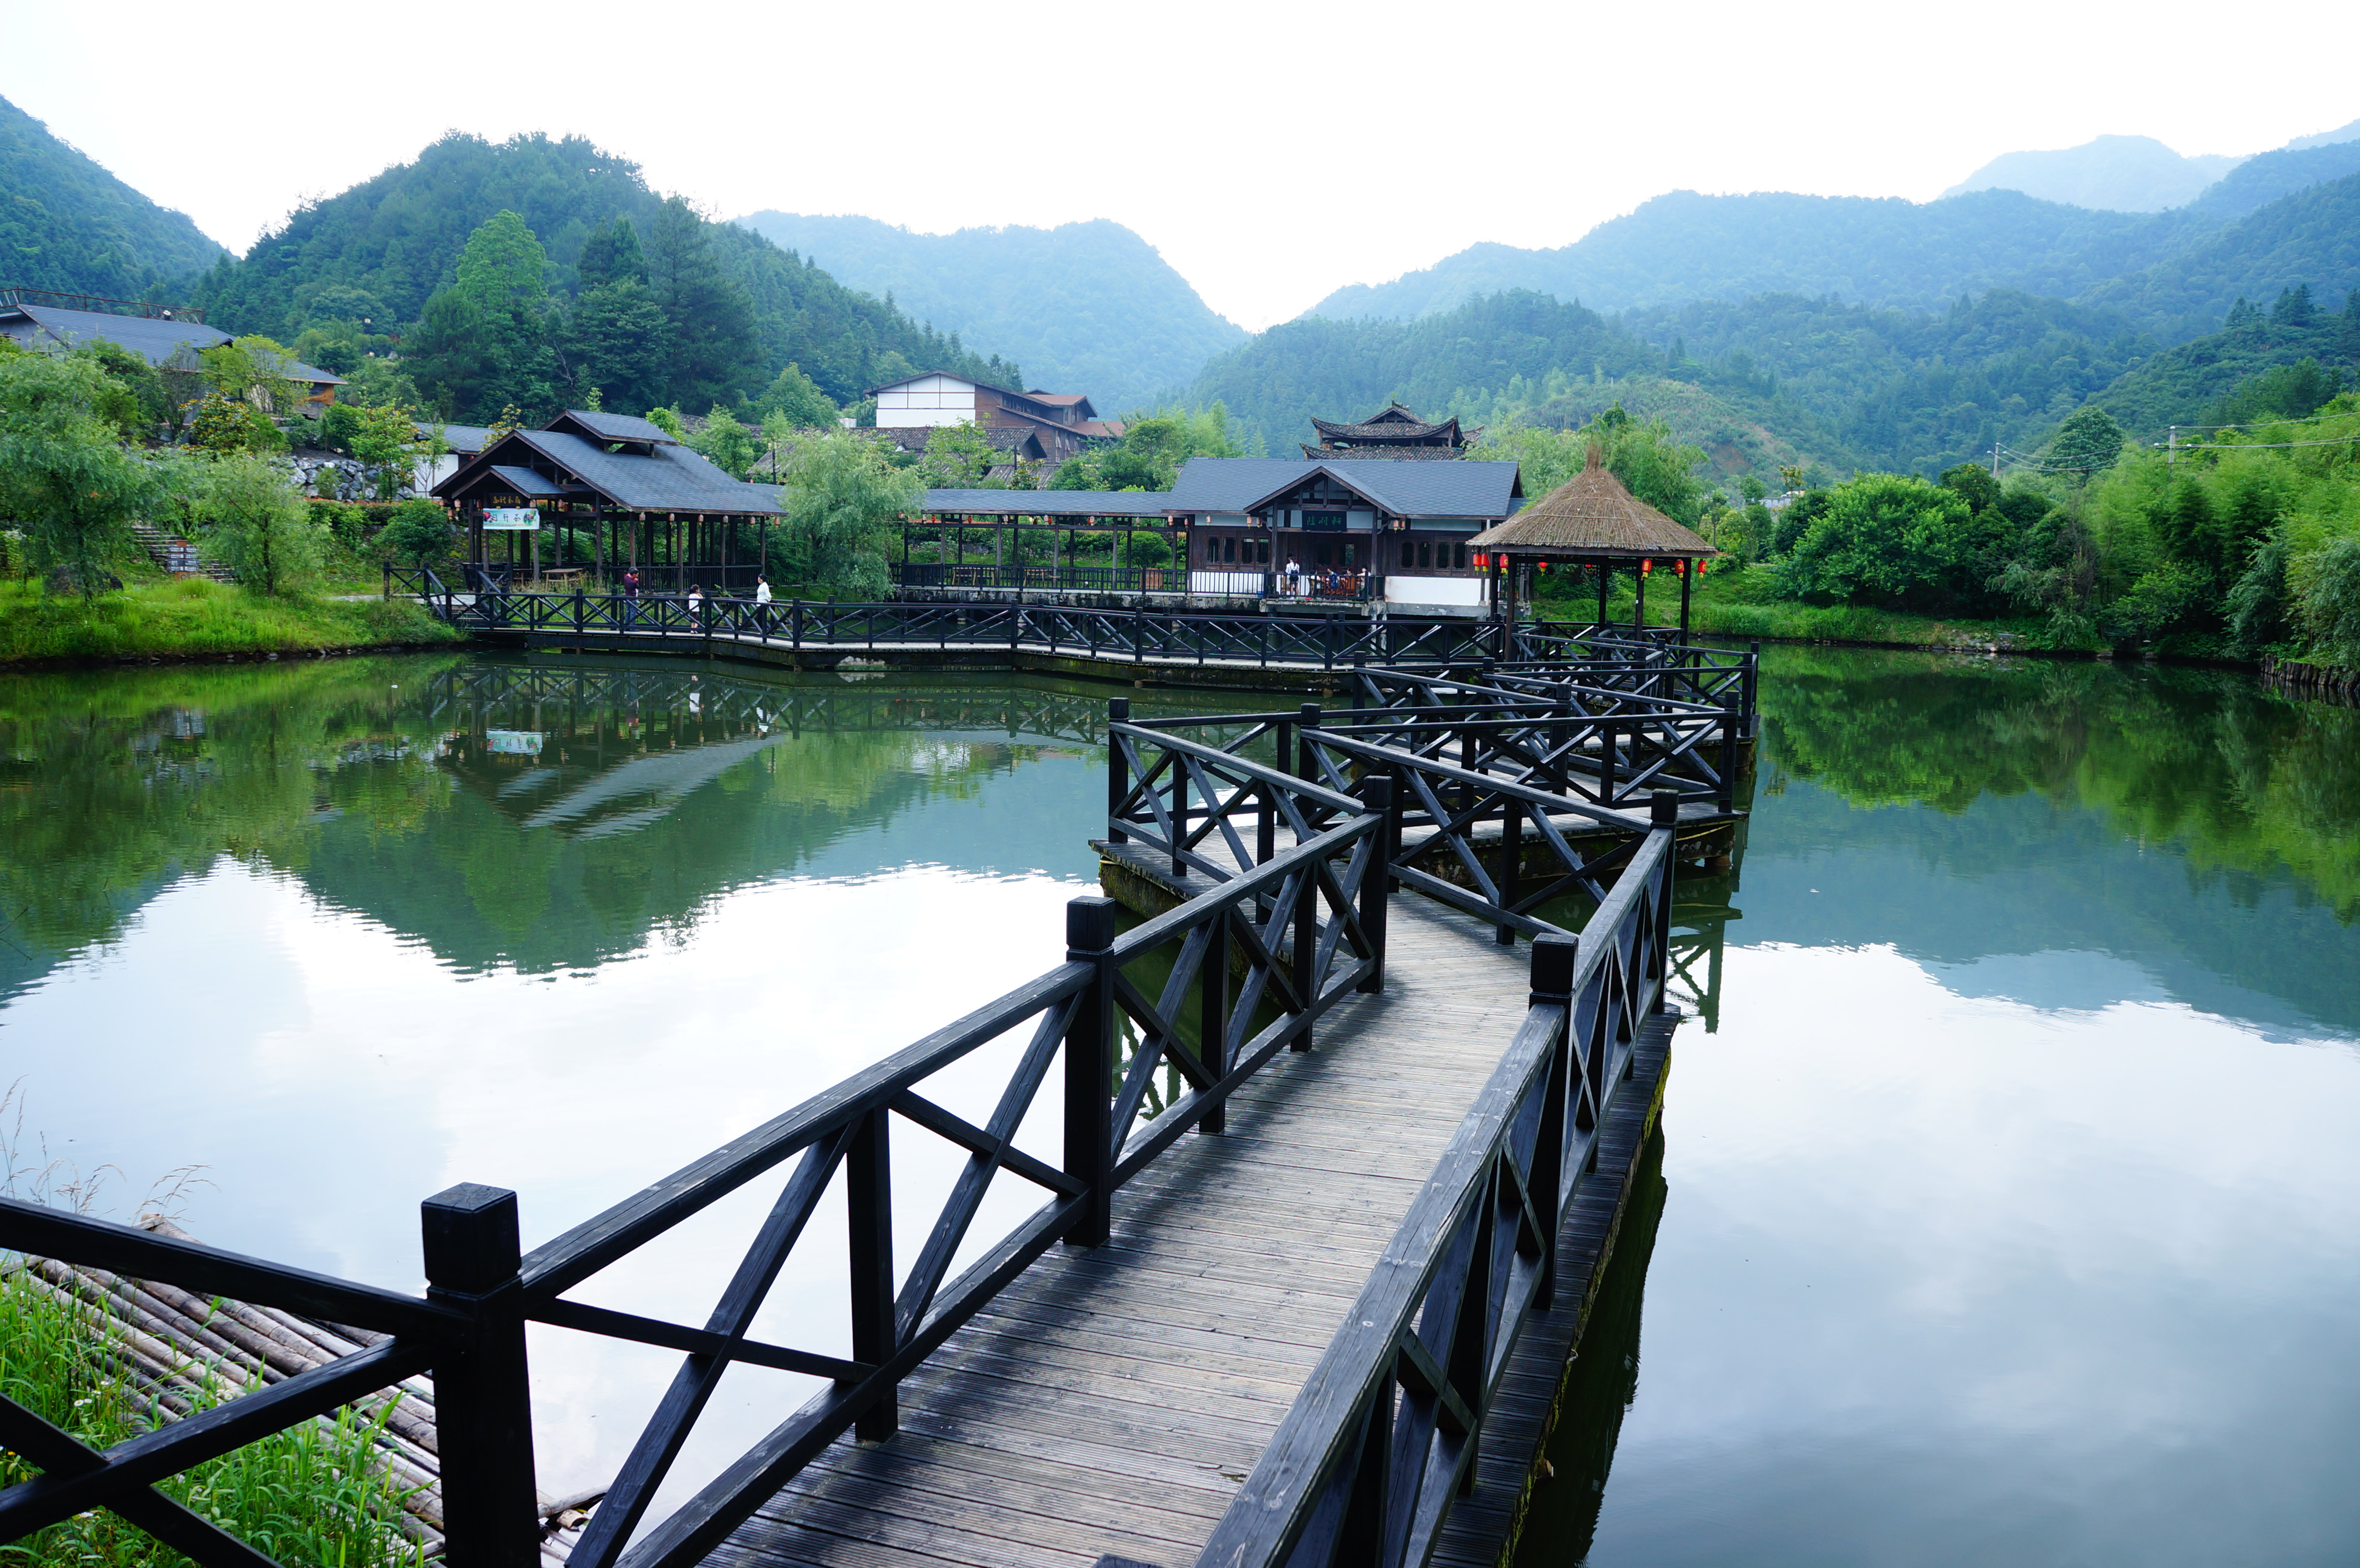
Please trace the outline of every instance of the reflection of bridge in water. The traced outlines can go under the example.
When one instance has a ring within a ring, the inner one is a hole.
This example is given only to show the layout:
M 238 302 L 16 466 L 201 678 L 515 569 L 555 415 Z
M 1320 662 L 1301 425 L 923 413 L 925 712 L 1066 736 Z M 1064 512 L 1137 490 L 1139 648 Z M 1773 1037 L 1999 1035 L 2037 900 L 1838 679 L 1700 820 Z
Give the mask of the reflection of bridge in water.
M 422 1371 L 434 1375 L 447 1555 L 456 1567 L 531 1561 L 539 1538 L 527 1323 L 678 1353 L 679 1370 L 612 1482 L 556 1522 L 575 1568 L 1197 1563 L 1200 1568 L 1497 1563 L 1513 1548 L 1542 1443 L 1561 1416 L 1594 1432 L 1600 1477 L 1612 1443 L 1612 1390 L 1564 1399 L 1567 1362 L 1594 1325 L 1603 1360 L 1636 1345 L 1636 1281 L 1610 1286 L 1610 1258 L 1650 1237 L 1646 1159 L 1683 1002 L 1713 1018 L 1732 876 L 1676 879 L 1735 850 L 1733 745 L 1751 712 L 1592 688 L 1532 667 L 1370 682 L 1376 708 L 1111 724 L 1103 878 L 1138 919 L 1119 931 L 1113 898 L 1073 901 L 1065 962 L 524 1255 L 514 1192 L 455 1186 L 423 1205 L 426 1299 L 356 1286 L 85 1219 L 0 1201 L 0 1245 L 351 1323 L 367 1347 L 235 1401 L 240 1443 Z M 640 672 L 486 670 L 436 691 L 461 774 L 532 816 L 611 823 L 694 774 L 630 770 L 673 752 L 746 755 L 797 724 L 790 691 L 664 686 L 674 727 L 602 769 L 568 759 L 654 700 Z M 160 1522 L 200 1562 L 255 1568 L 147 1488 L 224 1448 L 224 1421 L 187 1421 L 105 1456 L 41 1436 L 47 1475 L 0 1493 L 0 1539 L 103 1505 Z M 583 1300 L 599 1275 L 755 1183 L 776 1196 L 703 1324 L 658 1321 Z M 653 1508 L 725 1375 L 738 1363 L 803 1376 L 811 1397 L 666 1518 Z M 847 1344 L 757 1339 L 757 1312 L 790 1258 L 842 1264 Z M 1078 742 L 1061 702 L 930 697 L 944 733 Z M 915 1137 L 957 1151 L 956 1174 L 914 1192 L 892 1156 Z M 825 721 L 912 727 L 906 688 Z M 1003 1229 L 979 1224 L 994 1184 L 1023 1187 L 1040 1205 Z M 812 1222 L 840 1193 L 843 1227 Z
M 1022 687 L 987 690 L 847 681 L 783 683 L 677 670 L 487 664 L 463 666 L 435 677 L 426 697 L 429 719 L 450 729 L 442 763 L 519 824 L 585 838 L 628 833 L 661 819 L 695 789 L 765 751 L 807 736 L 918 731 L 943 744 L 1085 750 L 1101 745 L 1102 704 L 1095 699 Z

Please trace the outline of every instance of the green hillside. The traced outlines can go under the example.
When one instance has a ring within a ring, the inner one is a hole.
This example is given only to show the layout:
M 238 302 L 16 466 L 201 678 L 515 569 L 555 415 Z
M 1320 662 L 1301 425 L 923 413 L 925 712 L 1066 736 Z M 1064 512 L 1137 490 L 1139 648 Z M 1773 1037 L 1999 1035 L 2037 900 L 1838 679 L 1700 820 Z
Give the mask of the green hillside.
M 225 252 L 184 215 L 160 207 L 55 136 L 43 124 L 0 98 L 0 284 L 133 299 L 147 297 L 174 279 L 205 267 Z
M 804 256 L 855 289 L 890 298 L 910 316 L 1020 360 L 1037 387 L 1087 394 L 1108 417 L 1151 402 L 1158 394 L 1189 381 L 1213 355 L 1245 340 L 1245 331 L 1210 310 L 1192 287 L 1133 231 L 1107 220 L 1040 227 L 969 228 L 945 234 L 914 233 L 866 217 L 807 215 L 765 211 L 737 220 L 738 224 Z
M 2168 342 L 2193 337 L 2218 328 L 2235 299 L 2267 299 L 2298 284 L 2307 284 L 2316 294 L 2339 296 L 2360 285 L 2360 173 L 2354 173 L 2275 199 L 2136 273 L 2092 283 L 2080 298 L 2137 320 Z M 2344 152 L 2356 144 L 2317 149 L 2320 154 Z
M 432 345 L 453 335 L 429 323 L 429 303 L 458 282 L 461 254 L 477 230 L 503 211 L 517 213 L 541 253 L 538 278 L 519 279 L 548 359 L 512 374 L 451 372 L 443 380 L 452 418 L 490 419 L 518 387 L 544 387 L 551 399 L 578 399 L 595 379 L 618 409 L 677 401 L 690 411 L 757 395 L 792 362 L 839 405 L 858 400 L 867 387 L 915 367 L 940 365 L 995 380 L 1021 379 L 1016 365 L 968 352 L 956 335 L 937 334 L 770 241 L 733 225 L 708 223 L 649 189 L 637 166 L 580 138 L 522 135 L 499 145 L 455 132 L 364 183 L 300 209 L 241 258 L 223 258 L 193 289 L 213 321 L 236 332 L 264 332 L 291 344 L 309 329 L 356 343 L 399 335 L 419 374 L 431 380 Z M 629 374 L 585 376 L 585 365 L 605 360 L 629 359 Z M 618 219 L 631 226 L 621 261 L 612 251 Z

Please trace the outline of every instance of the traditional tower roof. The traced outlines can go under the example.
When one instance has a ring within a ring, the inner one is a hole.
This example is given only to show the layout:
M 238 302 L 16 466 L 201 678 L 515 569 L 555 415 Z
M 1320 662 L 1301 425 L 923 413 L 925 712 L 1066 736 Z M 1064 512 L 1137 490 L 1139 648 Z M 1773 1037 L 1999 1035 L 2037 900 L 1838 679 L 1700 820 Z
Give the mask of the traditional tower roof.
M 1456 458 L 1483 431 L 1481 426 L 1463 430 L 1455 416 L 1439 423 L 1424 421 L 1408 407 L 1396 402 L 1365 419 L 1352 422 L 1330 421 L 1314 417 L 1311 421 L 1321 440 L 1318 445 L 1303 444 L 1304 454 L 1311 459 L 1406 457 L 1413 458 Z

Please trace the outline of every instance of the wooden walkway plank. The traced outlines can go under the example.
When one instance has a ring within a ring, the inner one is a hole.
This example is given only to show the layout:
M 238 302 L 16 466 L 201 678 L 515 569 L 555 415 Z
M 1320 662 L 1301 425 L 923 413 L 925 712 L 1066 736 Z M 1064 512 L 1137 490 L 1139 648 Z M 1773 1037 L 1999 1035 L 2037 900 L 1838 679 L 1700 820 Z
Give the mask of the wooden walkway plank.
M 1526 1013 L 1528 953 L 1494 945 L 1490 926 L 1422 900 L 1400 898 L 1390 907 L 1386 993 L 1347 997 L 1317 1025 L 1313 1051 L 1275 1056 L 1229 1103 L 1227 1132 L 1179 1141 L 1116 1196 L 1113 1236 L 1102 1248 L 1053 1250 L 959 1331 L 901 1389 L 901 1432 L 880 1443 L 838 1441 L 712 1555 L 724 1568 L 1013 1568 L 1013 1564 L 1094 1564 L 1103 1554 L 1173 1568 L 1190 1563 L 1285 1413 Z M 1471 1496 L 1452 1517 L 1450 1560 L 1496 1562 L 1509 1537 L 1620 1188 L 1592 1182 L 1559 1239 L 1567 1309 L 1538 1317 L 1513 1362 Z M 1670 1029 L 1658 1023 L 1609 1120 L 1603 1160 L 1627 1160 L 1625 1124 L 1647 1121 Z

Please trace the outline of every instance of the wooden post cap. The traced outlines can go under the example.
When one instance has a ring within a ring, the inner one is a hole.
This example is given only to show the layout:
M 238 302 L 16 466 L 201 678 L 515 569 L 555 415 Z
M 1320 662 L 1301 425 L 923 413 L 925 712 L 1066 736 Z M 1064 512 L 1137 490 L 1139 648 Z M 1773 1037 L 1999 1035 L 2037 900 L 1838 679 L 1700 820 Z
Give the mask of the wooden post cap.
M 1677 825 L 1679 803 L 1677 793 L 1670 790 L 1656 790 L 1652 793 L 1650 821 L 1654 828 L 1671 828 Z
M 432 1286 L 469 1293 L 491 1290 L 515 1276 L 521 1259 L 517 1195 L 512 1190 L 463 1182 L 424 1200 L 421 1209 L 424 1273 Z
M 1531 946 L 1531 1004 L 1536 1005 L 1565 1000 L 1569 996 L 1579 949 L 1579 936 L 1571 933 L 1549 932 L 1534 937 Z
M 1066 933 L 1069 958 L 1102 953 L 1113 943 L 1116 923 L 1116 902 L 1111 898 L 1101 896 L 1085 896 L 1072 898 L 1067 905 Z

